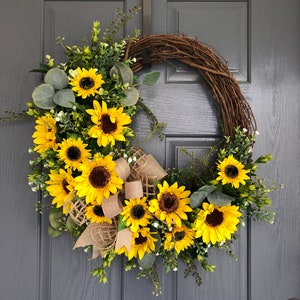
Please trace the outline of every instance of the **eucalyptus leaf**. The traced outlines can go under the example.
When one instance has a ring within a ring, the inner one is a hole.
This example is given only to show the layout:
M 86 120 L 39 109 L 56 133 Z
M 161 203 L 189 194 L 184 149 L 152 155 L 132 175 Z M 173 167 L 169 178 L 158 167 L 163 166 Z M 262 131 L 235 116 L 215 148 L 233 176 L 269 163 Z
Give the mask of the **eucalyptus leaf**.
M 154 253 L 149 254 L 145 253 L 142 259 L 138 259 L 138 263 L 141 268 L 144 269 L 149 269 L 154 263 L 156 259 L 156 254 Z
M 125 106 L 131 106 L 136 104 L 139 99 L 139 94 L 136 88 L 134 87 L 129 87 L 126 92 L 126 98 L 122 99 L 122 104 Z
M 48 226 L 48 233 L 51 238 L 54 238 L 59 236 L 64 232 L 61 230 L 56 229 L 51 226 Z
M 124 84 L 128 83 L 131 86 L 133 83 L 133 73 L 130 67 L 129 67 L 123 63 L 119 63 L 117 64 L 111 68 L 110 72 L 110 76 L 113 77 L 114 74 L 118 75 L 122 83 Z
M 199 207 L 202 203 L 208 196 L 211 193 L 216 189 L 216 186 L 205 185 L 200 188 L 195 192 L 191 195 L 190 200 L 190 206 L 193 208 Z
M 215 186 L 209 185 L 205 185 L 201 187 L 200 186 L 199 191 L 205 191 L 209 194 L 214 191 L 217 187 Z
M 69 80 L 67 75 L 62 69 L 56 68 L 52 68 L 46 73 L 44 81 L 47 83 L 52 85 L 56 90 L 59 90 L 65 88 L 68 84 Z
M 205 199 L 207 198 L 208 194 L 208 192 L 204 191 L 200 191 L 198 190 L 191 195 L 190 200 L 190 204 L 191 208 L 195 208 L 200 206 Z
M 160 76 L 160 72 L 154 71 L 149 73 L 148 73 L 144 75 L 143 80 L 143 84 L 148 86 L 152 86 L 156 83 Z
M 63 227 L 65 225 L 63 225 L 61 220 L 62 220 L 64 216 L 62 210 L 52 210 L 49 214 L 49 222 L 52 228 L 53 227 L 55 229 L 59 229 Z
M 62 89 L 64 90 L 60 90 L 55 93 L 53 99 L 56 104 L 61 106 L 64 107 L 72 108 L 73 106 L 72 101 L 74 104 L 75 100 L 75 97 L 73 91 L 70 89 Z
M 66 229 L 67 230 L 69 231 L 71 235 L 75 233 L 77 228 L 77 225 L 76 224 L 69 215 L 68 217 L 65 225 Z
M 53 97 L 55 93 L 55 91 L 52 85 L 51 84 L 43 83 L 35 88 L 32 94 L 32 98 L 35 105 L 40 108 L 45 109 L 50 109 L 55 107 L 57 105 L 56 104 L 53 99 Z
M 215 191 L 211 193 L 207 196 L 208 201 L 212 204 L 216 205 L 217 206 L 225 206 L 231 203 L 234 199 L 234 198 L 226 194 L 220 193 L 222 192 Z
M 111 78 L 115 75 L 118 75 L 119 77 L 118 68 L 115 66 L 113 66 L 110 70 L 109 74 Z

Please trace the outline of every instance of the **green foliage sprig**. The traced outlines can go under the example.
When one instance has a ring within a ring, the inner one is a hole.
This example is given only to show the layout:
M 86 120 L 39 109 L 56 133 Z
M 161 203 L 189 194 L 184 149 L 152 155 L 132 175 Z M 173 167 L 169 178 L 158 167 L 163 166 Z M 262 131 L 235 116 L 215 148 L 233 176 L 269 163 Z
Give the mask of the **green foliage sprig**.
M 7 110 L 5 111 L 4 112 L 5 116 L 4 117 L 0 117 L 0 123 L 3 122 L 3 123 L 5 122 L 16 121 L 20 121 L 28 118 L 26 109 L 21 112 L 19 112 L 19 113 L 8 110 Z

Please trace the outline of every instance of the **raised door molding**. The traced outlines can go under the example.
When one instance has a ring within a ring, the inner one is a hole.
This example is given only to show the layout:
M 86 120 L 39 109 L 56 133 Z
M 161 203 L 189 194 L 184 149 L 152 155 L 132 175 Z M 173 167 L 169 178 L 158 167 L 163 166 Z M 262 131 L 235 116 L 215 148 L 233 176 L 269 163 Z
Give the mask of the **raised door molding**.
M 167 9 L 167 33 L 172 34 L 183 34 L 199 40 L 215 50 L 226 62 L 231 72 L 239 82 L 249 82 L 250 78 L 249 45 L 249 11 L 248 2 L 168 2 Z M 182 78 L 182 72 L 179 77 Z
M 64 37 L 66 45 L 80 45 L 82 38 L 86 37 L 90 41 L 91 29 L 94 21 L 101 21 L 101 29 L 105 29 L 108 25 L 115 17 L 115 13 L 118 7 L 124 10 L 124 1 L 88 1 L 83 3 L 83 1 L 46 1 L 45 4 L 44 27 L 44 50 L 45 54 L 49 54 L 53 57 L 60 60 L 63 58 L 63 50 L 61 47 L 57 47 L 55 42 L 58 35 L 59 36 Z M 124 34 L 124 32 L 119 32 L 117 38 Z

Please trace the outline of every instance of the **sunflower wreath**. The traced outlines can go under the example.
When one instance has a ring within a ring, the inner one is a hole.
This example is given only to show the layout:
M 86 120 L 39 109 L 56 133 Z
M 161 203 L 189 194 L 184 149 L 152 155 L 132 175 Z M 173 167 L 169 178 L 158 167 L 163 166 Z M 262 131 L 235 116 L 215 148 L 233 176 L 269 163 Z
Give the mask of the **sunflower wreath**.
M 100 266 L 91 272 L 102 282 L 107 282 L 107 270 L 117 256 L 123 255 L 127 257 L 124 269 L 129 270 L 138 266 L 138 277 L 145 276 L 151 278 L 154 285 L 154 295 L 162 292 L 156 268 L 156 258 L 162 257 L 166 272 L 176 270 L 179 259 L 186 263 L 186 275 L 192 275 L 197 283 L 201 285 L 201 277 L 197 270 L 199 266 L 208 271 L 213 271 L 215 266 L 209 263 L 209 248 L 220 248 L 229 253 L 233 241 L 237 238 L 238 228 L 248 217 L 272 222 L 275 214 L 265 209 L 271 202 L 268 193 L 278 187 L 268 185 L 256 173 L 259 164 L 268 162 L 272 158 L 271 154 L 259 157 L 254 161 L 251 156 L 257 134 L 254 116 L 238 85 L 225 64 L 210 48 L 196 40 L 184 36 L 164 35 L 152 35 L 139 38 L 137 31 L 135 36 L 114 41 L 116 33 L 138 9 L 134 7 L 127 15 L 118 10 L 117 18 L 104 31 L 100 39 L 100 22 L 94 21 L 90 41 L 84 40 L 81 46 L 66 46 L 62 38 L 58 36 L 57 41 L 64 49 L 67 58 L 65 62 L 57 64 L 51 56 L 47 55 L 45 60 L 36 71 L 44 73 L 44 80 L 32 93 L 32 102 L 28 103 L 27 114 L 35 119 L 36 125 L 32 136 L 34 147 L 29 151 L 36 154 L 30 163 L 29 183 L 33 191 L 42 191 L 45 199 L 37 204 L 38 211 L 49 210 L 49 235 L 54 238 L 67 231 L 74 240 L 74 248 L 82 247 L 91 253 L 92 259 L 100 258 Z M 152 121 L 151 131 L 162 134 L 163 126 L 139 96 L 138 84 L 154 85 L 159 76 L 156 71 L 144 75 L 141 82 L 133 73 L 142 69 L 145 63 L 158 63 L 170 59 L 176 59 L 200 71 L 210 88 L 222 112 L 223 126 L 222 144 L 212 148 L 212 153 L 217 153 L 217 160 L 206 163 L 190 154 L 192 164 L 185 169 L 165 170 L 154 157 L 135 145 L 135 134 L 130 125 L 136 113 L 142 109 L 148 113 Z M 197 170 L 197 166 L 202 163 L 201 174 Z

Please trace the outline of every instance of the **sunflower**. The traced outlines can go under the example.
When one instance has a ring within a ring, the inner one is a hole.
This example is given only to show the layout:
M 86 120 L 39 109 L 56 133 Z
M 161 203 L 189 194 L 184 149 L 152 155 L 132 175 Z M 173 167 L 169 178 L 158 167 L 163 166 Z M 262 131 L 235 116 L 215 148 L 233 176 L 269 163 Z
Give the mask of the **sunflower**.
M 228 183 L 232 185 L 233 187 L 238 188 L 239 188 L 239 184 L 245 185 L 245 180 L 247 180 L 251 178 L 246 174 L 250 171 L 244 169 L 244 165 L 233 157 L 234 156 L 230 155 L 222 161 L 220 161 L 217 167 L 219 171 L 218 174 L 219 176 L 215 180 L 222 181 L 222 185 L 224 185 Z
M 91 127 L 88 133 L 92 138 L 97 138 L 97 145 L 105 147 L 110 144 L 113 146 L 115 145 L 115 141 L 125 141 L 124 130 L 128 127 L 124 126 L 131 123 L 131 118 L 125 113 L 123 113 L 123 107 L 117 108 L 107 108 L 107 104 L 103 101 L 101 107 L 98 101 L 94 100 L 93 105 L 94 109 L 89 109 L 85 111 L 91 115 L 91 119 L 95 126 Z
M 203 209 L 199 213 L 194 225 L 194 228 L 196 232 L 196 238 L 201 237 L 206 244 L 210 243 L 214 244 L 217 242 L 225 241 L 226 239 L 230 239 L 232 234 L 237 230 L 237 225 L 239 222 L 239 218 L 242 214 L 238 210 L 239 206 L 230 205 L 218 207 L 208 203 L 203 203 Z
M 115 171 L 116 165 L 112 158 L 112 156 L 108 155 L 104 157 L 97 153 L 92 161 L 88 161 L 80 165 L 79 170 L 83 173 L 75 178 L 76 184 L 75 188 L 79 197 L 86 197 L 86 203 L 93 203 L 95 200 L 98 205 L 101 205 L 103 197 L 105 198 L 109 198 L 110 194 L 116 194 L 118 190 L 122 188 L 123 180 L 119 178 L 117 172 Z
M 70 168 L 74 170 L 79 168 L 79 165 L 84 162 L 89 158 L 90 154 L 90 150 L 86 149 L 87 144 L 83 144 L 82 140 L 80 138 L 76 139 L 70 138 L 66 140 L 63 140 L 58 146 L 61 148 L 58 152 L 58 157 L 65 162 L 66 166 L 66 168 Z
M 124 253 L 128 258 L 130 260 L 133 258 L 143 259 L 145 253 L 152 253 L 155 249 L 155 242 L 158 240 L 152 236 L 155 232 L 150 232 L 150 228 L 146 227 L 142 227 L 144 228 L 141 228 L 137 231 L 133 233 L 132 237 L 131 248 L 128 254 L 128 250 L 124 247 L 123 247 L 118 250 L 117 249 L 117 254 L 121 254 Z
M 169 250 L 171 250 L 175 248 L 175 250 L 178 254 L 183 250 L 184 250 L 190 246 L 193 245 L 194 241 L 195 231 L 185 226 L 181 226 L 183 227 L 174 227 L 174 228 L 171 232 L 167 232 L 165 235 L 164 249 L 168 251 Z
M 84 99 L 88 97 L 89 96 L 94 96 L 94 95 L 99 93 L 98 89 L 99 89 L 104 82 L 101 74 L 96 74 L 97 70 L 96 68 L 90 68 L 88 71 L 87 69 L 78 67 L 75 72 L 76 75 L 73 78 L 69 83 L 73 86 L 72 90 L 76 92 L 77 96 L 81 96 Z
M 105 217 L 104 213 L 103 212 L 102 206 L 97 204 L 93 204 L 95 205 L 91 205 L 87 206 L 85 216 L 86 214 L 87 219 L 94 223 L 102 223 L 106 222 L 107 223 L 112 224 L 112 220 Z
M 126 221 L 126 226 L 130 228 L 132 232 L 136 232 L 140 227 L 141 226 L 143 227 L 148 225 L 151 214 L 149 211 L 148 206 L 146 202 L 147 198 L 145 197 L 141 197 L 143 198 L 137 198 L 126 200 L 125 201 L 125 208 L 124 206 L 123 211 L 121 214 L 123 217 L 123 221 Z
M 32 136 L 34 144 L 37 145 L 33 150 L 41 154 L 47 150 L 53 149 L 55 150 L 57 149 L 56 138 L 57 129 L 56 125 L 56 121 L 50 114 L 46 114 L 43 116 L 39 117 L 36 121 L 37 125 L 35 127 L 36 131 L 34 132 Z
M 50 180 L 46 181 L 47 186 L 46 188 L 50 195 L 53 197 L 52 204 L 56 204 L 57 209 L 58 208 L 63 206 L 63 213 L 67 215 L 71 208 L 71 202 L 75 194 L 74 186 L 75 186 L 74 178 L 72 176 L 70 168 L 66 172 L 64 169 L 60 169 L 58 174 L 55 170 L 50 170 L 50 175 L 49 173 Z
M 149 203 L 149 211 L 155 215 L 160 221 L 165 221 L 169 227 L 174 223 L 180 228 L 183 220 L 187 220 L 187 212 L 191 212 L 193 210 L 189 205 L 190 201 L 189 196 L 191 191 L 185 190 L 184 186 L 179 187 L 177 182 L 170 186 L 165 180 L 162 185 L 158 183 L 159 192 L 156 199 L 151 200 Z

